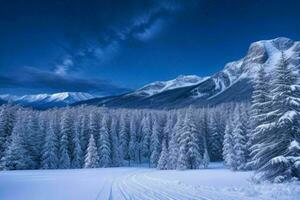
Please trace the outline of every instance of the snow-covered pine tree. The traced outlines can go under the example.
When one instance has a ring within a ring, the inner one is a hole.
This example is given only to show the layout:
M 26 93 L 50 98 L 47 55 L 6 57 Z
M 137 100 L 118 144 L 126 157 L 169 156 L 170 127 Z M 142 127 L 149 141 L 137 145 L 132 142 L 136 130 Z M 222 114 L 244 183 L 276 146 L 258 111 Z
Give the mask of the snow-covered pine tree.
M 70 148 L 70 138 L 72 134 L 73 128 L 71 119 L 70 114 L 68 111 L 69 110 L 65 110 L 62 117 L 61 126 L 61 134 L 59 150 L 59 168 L 63 169 L 67 169 L 71 167 L 71 162 L 70 153 L 71 155 Z
M 167 143 L 165 139 L 162 142 L 162 149 L 158 163 L 157 168 L 161 170 L 165 170 L 168 169 L 168 152 Z
M 184 117 L 183 113 L 178 113 L 177 116 L 177 121 L 172 131 L 172 134 L 170 139 L 169 150 L 169 169 L 177 169 L 179 153 L 179 148 L 180 136 L 183 129 L 184 123 Z
M 83 164 L 83 155 L 84 155 L 81 148 L 81 139 L 80 137 L 78 128 L 77 127 L 74 131 L 73 138 L 72 137 L 73 146 L 74 146 L 72 159 L 71 163 L 71 167 L 76 169 L 77 168 L 82 168 Z
M 230 163 L 231 169 L 236 170 L 244 170 L 245 168 L 246 163 L 247 159 L 246 150 L 246 142 L 247 144 L 246 137 L 246 133 L 240 118 L 238 118 L 234 129 L 233 130 L 233 154 L 234 156 Z
M 267 180 L 271 180 L 274 182 L 279 183 L 295 178 L 293 179 L 299 180 L 300 176 L 300 147 L 299 143 L 295 140 L 293 140 L 290 144 L 287 151 L 284 155 L 277 156 L 271 159 L 268 164 L 264 167 L 268 167 L 263 175 L 263 178 Z
M 130 137 L 129 126 L 128 117 L 126 112 L 123 112 L 121 116 L 120 127 L 120 131 L 119 135 L 120 139 L 120 146 L 122 154 L 122 159 L 129 161 L 130 158 L 129 153 L 129 145 Z
M 228 120 L 227 124 L 225 128 L 225 131 L 223 145 L 223 157 L 225 165 L 229 167 L 232 165 L 233 160 L 233 148 L 234 144 L 233 133 L 233 129 L 232 120 Z
M 102 167 L 109 167 L 111 164 L 111 144 L 109 138 L 108 120 L 107 116 L 104 116 L 102 119 L 101 126 L 99 134 L 99 143 L 98 141 L 99 147 L 99 166 Z
M 2 164 L 3 162 L 4 169 L 11 170 L 17 170 L 32 169 L 32 166 L 34 166 L 34 162 L 32 159 L 32 157 L 26 148 L 26 132 L 25 130 L 23 117 L 22 112 L 18 112 L 16 122 L 12 132 L 11 139 L 11 141 L 9 145 L 7 150 L 5 151 L 5 155 L 2 159 Z
M 198 169 L 200 166 L 202 159 L 201 155 L 199 151 L 198 143 L 197 138 L 197 131 L 193 116 L 191 110 L 191 108 L 189 108 L 185 116 L 184 125 L 180 137 L 179 141 L 180 139 L 179 145 L 180 147 L 178 164 L 178 168 L 182 170 L 183 169 Z
M 136 123 L 136 131 L 137 129 L 136 136 L 136 156 L 135 154 L 136 159 L 140 165 L 142 161 L 142 155 L 143 149 L 142 151 L 143 146 L 143 142 L 142 127 L 141 121 L 143 121 L 140 119 L 143 119 L 143 114 L 142 112 L 138 112 L 136 111 L 137 113 L 136 120 L 137 118 Z
M 143 117 L 141 125 L 141 131 L 143 136 L 142 141 L 142 154 L 144 158 L 148 161 L 150 168 L 150 154 L 151 156 L 150 147 L 151 129 L 151 124 L 149 115 L 147 115 Z
M 151 166 L 155 168 L 157 167 L 157 164 L 159 159 L 161 148 L 160 136 L 162 127 L 161 127 L 158 116 L 155 117 L 154 122 L 151 137 L 151 154 L 150 158 Z
M 47 129 L 45 140 L 43 147 L 42 154 L 42 160 L 41 167 L 44 169 L 56 169 L 58 166 L 58 138 L 53 129 L 53 121 L 52 121 Z
M 86 155 L 85 156 L 85 163 L 84 167 L 87 168 L 95 168 L 99 167 L 99 159 L 98 152 L 93 133 L 92 135 L 91 133 L 88 146 Z
M 138 145 L 137 140 L 137 129 L 136 118 L 134 117 L 132 117 L 130 123 L 130 134 L 129 151 L 129 166 L 131 162 L 131 161 L 135 162 L 137 157 L 137 149 Z
M 267 81 L 266 73 L 264 69 L 265 66 L 263 66 L 258 69 L 257 76 L 254 80 L 254 90 L 252 94 L 252 100 L 251 105 L 249 125 L 251 126 L 251 130 L 249 133 L 247 146 L 250 152 L 250 157 L 247 164 L 247 168 L 252 169 L 258 169 L 258 159 L 255 159 L 255 156 L 259 149 L 259 145 L 253 145 L 261 141 L 262 141 L 265 136 L 263 133 L 259 134 L 262 130 L 260 126 L 269 120 L 267 116 L 271 109 L 272 99 L 270 95 L 270 87 L 268 79 Z
M 112 159 L 112 166 L 115 167 L 121 166 L 121 151 L 120 147 L 118 133 L 120 129 L 119 124 L 119 122 L 117 118 L 115 117 L 112 118 L 111 129 L 110 127 L 111 133 L 111 143 L 112 153 L 111 151 Z
M 62 169 L 67 169 L 71 167 L 71 163 L 69 154 L 68 149 L 68 139 L 66 133 L 62 133 L 64 134 L 62 135 L 60 140 L 59 157 L 59 168 Z
M 98 138 L 100 129 L 101 117 L 99 112 L 97 111 L 99 110 L 94 110 L 90 113 L 89 118 L 89 137 L 92 133 L 95 140 L 96 141 L 98 141 Z
M 252 146 L 252 140 L 251 138 L 253 125 L 252 127 L 250 118 L 251 114 L 251 104 L 249 103 L 242 103 L 240 106 L 240 118 L 239 118 L 242 125 L 243 131 L 244 132 L 245 144 L 244 152 L 245 158 L 245 164 L 242 170 L 251 170 L 251 166 L 249 164 L 250 160 L 251 162 L 251 158 L 250 154 L 251 152 L 250 150 Z
M 38 113 L 37 113 L 33 111 L 28 111 L 27 114 L 25 126 L 25 132 L 26 138 L 23 139 L 27 140 L 25 142 L 26 146 L 25 147 L 31 156 L 33 162 L 33 166 L 31 166 L 31 169 L 36 169 L 40 168 L 42 152 L 42 143 L 43 139 L 42 131 L 40 131 Z
M 297 77 L 289 66 L 284 54 L 282 54 L 280 61 L 276 67 L 276 71 L 274 81 L 272 84 L 272 88 L 271 92 L 273 96 L 273 102 L 271 112 L 268 113 L 268 117 L 272 120 L 259 126 L 261 131 L 255 134 L 260 139 L 254 146 L 256 150 L 254 158 L 258 164 L 257 177 L 262 180 L 278 181 L 278 179 L 281 181 L 291 178 L 286 174 L 281 172 L 289 169 L 284 160 L 285 157 L 291 142 L 299 138 L 300 104 L 300 99 L 297 82 Z M 281 170 L 276 170 L 277 166 L 280 162 Z M 274 174 L 274 167 L 276 172 Z
M 16 116 L 15 115 L 15 109 L 13 106 L 9 105 L 3 105 L 2 107 L 1 105 L 0 116 L 0 171 L 3 167 L 1 161 L 5 154 L 5 152 L 8 148 L 9 145 L 11 141 L 10 141 L 15 121 Z
M 205 150 L 205 148 L 208 152 L 208 154 L 210 150 L 208 144 L 208 139 L 210 134 L 211 136 L 211 130 L 209 124 L 210 124 L 210 120 L 208 120 L 212 117 L 209 117 L 210 112 L 209 108 L 202 108 L 199 115 L 197 115 L 198 117 L 197 129 L 199 130 L 198 143 L 199 147 L 199 151 L 202 156 L 203 157 Z
M 6 111 L 4 106 L 2 106 L 0 112 L 0 170 L 3 169 L 2 163 L 1 161 L 5 154 L 5 152 L 7 148 L 6 144 L 7 140 L 7 136 L 6 136 L 7 134 L 5 132 L 6 116 L 5 110 Z
M 81 114 L 79 118 L 78 131 L 80 140 L 80 144 L 82 151 L 83 155 L 85 155 L 87 148 L 89 140 L 89 116 L 84 113 L 85 114 Z
M 221 114 L 223 113 L 222 111 L 215 108 L 212 113 L 209 121 L 209 125 L 210 133 L 208 136 L 208 148 L 210 151 L 209 150 L 211 160 L 214 161 L 218 161 L 222 160 L 222 155 L 223 141 L 226 123 L 224 116 Z
M 286 158 L 287 158 L 290 164 L 291 177 L 297 177 L 298 180 L 300 180 L 300 142 L 296 141 L 298 140 L 292 140 L 290 144 L 288 150 L 287 155 L 286 153 Z

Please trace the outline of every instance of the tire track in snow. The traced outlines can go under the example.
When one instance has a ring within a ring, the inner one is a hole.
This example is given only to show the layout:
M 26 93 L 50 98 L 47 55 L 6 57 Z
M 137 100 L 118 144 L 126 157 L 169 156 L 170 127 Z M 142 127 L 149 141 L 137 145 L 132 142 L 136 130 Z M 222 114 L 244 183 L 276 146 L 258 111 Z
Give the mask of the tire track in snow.
M 191 193 L 192 192 L 186 189 L 188 188 L 182 188 L 182 185 L 178 184 L 178 182 L 174 181 L 167 181 L 160 179 L 155 179 L 147 177 L 148 173 L 144 173 L 141 177 L 140 182 L 146 182 L 148 187 L 149 185 L 151 188 L 155 188 L 156 190 L 161 191 L 175 199 L 179 199 L 194 200 L 212 200 L 212 199 L 199 194 Z M 163 190 L 160 189 L 164 188 L 163 189 Z
M 174 185 L 168 183 L 163 185 L 159 181 L 151 180 L 144 175 L 150 171 L 148 170 L 144 171 L 136 172 L 131 173 L 119 180 L 119 187 L 125 200 L 132 200 L 136 199 L 141 200 L 194 200 L 214 200 L 197 194 L 188 194 L 191 192 L 186 190 L 184 191 L 180 190 L 178 193 L 178 188 L 182 186 L 178 184 Z
M 176 188 L 176 192 L 185 193 L 188 191 L 188 193 L 193 194 L 193 196 L 200 197 L 203 199 L 208 199 L 223 200 L 227 199 L 230 200 L 234 199 L 243 200 L 256 200 L 258 199 L 253 197 L 241 196 L 240 194 L 236 194 L 228 192 L 221 191 L 216 189 L 212 190 L 203 188 L 198 186 L 197 187 L 179 182 L 178 181 L 162 180 L 162 179 L 151 176 L 151 173 L 155 173 L 155 171 L 153 172 L 149 172 L 142 175 L 145 176 L 145 179 L 149 179 L 154 181 L 155 183 L 156 181 L 156 185 L 161 184 L 162 186 L 167 188 L 168 186 L 172 185 L 174 186 L 172 190 Z M 177 185 L 181 186 L 179 187 L 175 186 Z
M 116 179 L 114 184 L 112 187 L 112 195 L 109 200 L 174 200 L 234 200 L 232 199 L 241 200 L 256 200 L 255 198 L 247 197 L 240 196 L 240 195 L 222 191 L 215 189 L 206 189 L 199 186 L 194 186 L 179 182 L 180 181 L 164 180 L 156 177 L 151 174 L 156 172 L 155 171 L 149 170 L 142 170 L 138 169 L 131 172 L 123 176 Z

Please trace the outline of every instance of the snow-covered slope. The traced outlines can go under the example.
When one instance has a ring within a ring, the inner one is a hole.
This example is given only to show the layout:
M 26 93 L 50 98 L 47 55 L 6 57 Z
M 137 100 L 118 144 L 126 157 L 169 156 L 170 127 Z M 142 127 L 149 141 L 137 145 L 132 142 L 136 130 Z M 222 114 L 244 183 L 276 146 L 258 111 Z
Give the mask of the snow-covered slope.
M 4 95 L 0 95 L 0 99 L 4 100 L 4 101 L 16 103 L 25 106 L 29 106 L 37 108 L 43 108 L 60 107 L 72 104 L 81 101 L 89 100 L 90 99 L 94 98 L 96 97 L 88 93 L 76 92 L 62 92 L 64 93 L 46 94 L 28 95 L 20 96 Z
M 258 184 L 254 184 L 250 181 L 253 172 L 233 172 L 220 165 L 213 163 L 208 169 L 190 170 L 181 171 L 177 170 L 160 170 L 138 167 L 120 167 L 112 168 L 57 170 L 28 170 L 0 171 L 0 199 L 7 200 L 64 200 L 68 199 L 77 200 L 93 200 L 97 199 L 106 200 L 124 200 L 128 199 L 133 200 L 163 200 L 167 199 L 172 200 L 231 200 L 298 200 L 300 190 L 299 183 L 295 182 L 282 184 L 270 184 L 266 183 Z
M 133 94 L 138 95 L 151 96 L 165 91 L 188 86 L 195 85 L 208 78 L 208 77 L 201 78 L 201 77 L 194 75 L 181 75 L 176 78 L 172 80 L 166 81 L 158 81 L 148 84 L 141 88 L 135 91 Z
M 223 70 L 206 78 L 202 78 L 195 76 L 181 76 L 174 80 L 162 82 L 156 82 L 149 84 L 134 92 L 114 97 L 102 99 L 101 98 L 96 101 L 82 103 L 113 107 L 150 108 L 173 108 L 191 105 L 203 106 L 235 101 L 249 101 L 252 93 L 252 80 L 257 74 L 259 67 L 264 67 L 269 75 L 273 73 L 274 69 L 280 58 L 282 51 L 291 67 L 295 67 L 295 71 L 300 70 L 300 42 L 294 41 L 288 38 L 281 37 L 270 40 L 264 40 L 252 43 L 244 57 L 236 61 L 230 62 L 226 64 Z

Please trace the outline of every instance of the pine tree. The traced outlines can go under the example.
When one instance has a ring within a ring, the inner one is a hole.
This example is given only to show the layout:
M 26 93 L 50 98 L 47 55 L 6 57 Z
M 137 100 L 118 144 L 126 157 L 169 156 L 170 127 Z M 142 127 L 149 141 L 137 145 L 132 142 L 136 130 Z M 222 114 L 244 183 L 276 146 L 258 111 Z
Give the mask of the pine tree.
M 138 142 L 137 141 L 137 126 L 135 117 L 133 118 L 132 119 L 130 123 L 130 134 L 129 151 L 129 157 L 130 157 L 129 161 L 136 161 L 137 155 Z
M 189 109 L 186 114 L 183 128 L 180 137 L 179 141 L 180 139 L 179 145 L 180 147 L 178 165 L 179 163 L 178 168 L 182 170 L 185 169 L 196 169 L 200 167 L 201 161 L 201 155 L 199 151 L 198 143 L 197 138 L 197 131 L 195 123 L 190 109 Z
M 247 144 L 246 138 L 246 134 L 243 125 L 239 119 L 233 131 L 233 145 L 234 159 L 231 160 L 231 168 L 234 170 L 243 170 L 245 169 L 246 161 L 246 142 Z
M 89 137 L 91 133 L 92 135 L 93 133 L 93 136 L 96 142 L 97 141 L 98 141 L 99 132 L 100 130 L 100 126 L 101 120 L 100 113 L 96 110 L 97 111 L 93 111 L 90 113 L 89 120 Z
M 11 170 L 18 170 L 31 169 L 34 164 L 32 157 L 26 148 L 26 142 L 25 137 L 26 139 L 26 134 L 22 118 L 22 114 L 18 111 L 18 117 L 11 136 L 11 141 L 6 152 L 5 151 L 5 155 L 2 159 L 3 165 L 4 165 L 4 169 Z
M 221 111 L 217 111 L 215 108 L 215 112 L 212 113 L 212 115 L 209 126 L 210 132 L 210 133 L 208 136 L 208 149 L 210 149 L 210 158 L 214 161 L 218 161 L 222 160 L 222 155 L 223 141 L 226 123 L 225 125 L 225 118 L 224 120 Z
M 96 143 L 94 137 L 92 133 L 90 136 L 90 137 L 88 146 L 86 155 L 85 156 L 85 168 L 97 168 L 99 165 L 99 157 L 98 155 Z
M 89 119 L 88 115 L 84 114 L 83 114 L 79 117 L 78 134 L 79 132 L 80 144 L 83 155 L 85 155 L 87 148 L 89 140 Z
M 109 139 L 109 135 L 107 118 L 105 117 L 103 117 L 100 130 L 99 137 L 99 143 L 98 141 L 99 147 L 99 166 L 102 167 L 109 167 L 111 164 L 111 147 Z
M 65 132 L 63 132 L 60 140 L 59 157 L 59 168 L 62 169 L 67 169 L 71 167 L 70 158 L 68 150 L 68 140 L 67 133 Z
M 153 130 L 151 136 L 151 156 L 150 158 L 151 166 L 153 166 L 155 169 L 157 166 L 160 154 L 161 149 L 160 136 L 161 126 L 158 120 L 158 118 L 157 117 L 154 121 Z
M 130 139 L 128 123 L 127 119 L 127 115 L 128 114 L 124 113 L 121 115 L 120 128 L 120 146 L 122 154 L 122 159 L 130 161 L 128 160 L 130 159 L 129 152 L 129 143 Z
M 178 114 L 177 121 L 173 130 L 172 131 L 172 135 L 170 140 L 169 151 L 169 169 L 176 169 L 178 164 L 179 150 L 179 137 L 181 134 L 184 124 L 184 122 L 182 114 L 180 114 L 182 113 Z
M 143 138 L 142 139 L 142 155 L 147 159 L 149 163 L 149 168 L 150 166 L 150 155 L 151 155 L 150 151 L 150 147 L 151 129 L 151 124 L 149 116 L 145 116 L 142 121 L 141 126 Z
M 73 135 L 74 131 L 73 120 L 69 109 L 66 109 L 63 113 L 61 121 L 61 139 L 60 137 L 59 159 L 60 161 L 59 168 L 66 169 L 71 168 L 71 160 L 73 159 L 74 147 L 72 140 Z
M 54 132 L 52 123 L 51 122 L 49 127 L 48 127 L 43 148 L 42 161 L 42 168 L 45 169 L 56 169 L 58 166 L 58 139 L 56 134 L 55 136 L 55 132 Z
M 247 145 L 250 151 L 250 158 L 247 163 L 248 168 L 254 169 L 258 169 L 258 159 L 255 159 L 257 153 L 260 147 L 254 144 L 262 141 L 264 137 L 264 133 L 262 133 L 261 125 L 268 121 L 267 115 L 270 111 L 272 102 L 271 103 L 270 89 L 264 68 L 264 65 L 258 70 L 257 76 L 254 80 L 254 90 L 252 96 L 251 108 L 250 115 L 250 122 L 251 130 L 249 134 L 249 139 Z
M 209 119 L 210 119 L 209 115 L 209 111 L 208 108 L 204 108 L 206 109 L 202 109 L 199 116 L 199 118 L 200 116 L 198 125 L 199 133 L 198 139 L 199 141 L 198 143 L 199 147 L 199 151 L 202 156 L 203 157 L 204 157 L 205 149 L 208 151 L 208 155 L 210 150 L 208 143 L 209 139 L 209 135 L 211 135 L 211 130 L 209 125 L 210 123 Z
M 8 148 L 9 145 L 11 141 L 10 141 L 14 125 L 15 121 L 15 108 L 9 105 L 3 105 L 0 111 L 0 170 L 5 167 L 1 165 L 3 165 L 2 161 L 5 155 L 5 152 Z
M 7 148 L 6 144 L 7 138 L 5 131 L 5 122 L 6 120 L 5 107 L 3 106 L 0 111 L 0 162 L 1 160 L 4 156 L 6 148 Z M 1 165 L 1 161 L 0 164 L 0 169 L 2 168 Z
M 270 111 L 267 115 L 269 120 L 258 127 L 258 130 L 253 137 L 257 137 L 258 141 L 254 145 L 254 156 L 253 158 L 257 164 L 258 168 L 257 179 L 275 181 L 278 179 L 289 179 L 290 177 L 282 172 L 289 168 L 286 166 L 281 166 L 282 169 L 273 173 L 276 166 L 274 164 L 282 163 L 282 157 L 286 159 L 285 155 L 288 150 L 291 141 L 299 139 L 299 122 L 300 116 L 299 107 L 300 103 L 299 100 L 300 98 L 298 88 L 300 87 L 294 85 L 297 83 L 297 78 L 289 67 L 284 55 L 282 54 L 280 61 L 276 67 L 276 72 L 271 92 L 273 96 L 273 102 Z
M 168 151 L 167 144 L 166 140 L 163 140 L 162 145 L 163 143 L 162 148 L 162 149 L 158 163 L 157 168 L 161 170 L 165 170 L 168 169 Z
M 121 166 L 121 154 L 119 146 L 120 146 L 119 141 L 118 133 L 119 131 L 119 124 L 117 119 L 113 118 L 111 125 L 111 135 L 112 141 L 111 139 L 112 155 L 112 166 L 116 167 Z
M 233 161 L 233 145 L 234 147 L 233 132 L 232 121 L 229 121 L 226 126 L 225 131 L 224 139 L 223 144 L 223 158 L 226 166 L 231 166 Z
M 72 168 L 81 168 L 83 165 L 83 153 L 81 147 L 81 141 L 80 143 L 81 138 L 79 137 L 79 133 L 77 128 L 75 131 L 74 129 L 73 139 L 72 139 L 74 147 L 73 153 L 72 160 L 71 164 Z
M 42 149 L 42 138 L 45 137 L 41 134 L 42 132 L 40 129 L 37 113 L 33 112 L 34 111 L 29 111 L 27 114 L 27 119 L 25 127 L 26 136 L 25 140 L 26 145 L 25 147 L 31 156 L 32 158 L 33 164 L 31 167 L 31 169 L 37 169 L 40 167 L 42 154 L 41 155 Z

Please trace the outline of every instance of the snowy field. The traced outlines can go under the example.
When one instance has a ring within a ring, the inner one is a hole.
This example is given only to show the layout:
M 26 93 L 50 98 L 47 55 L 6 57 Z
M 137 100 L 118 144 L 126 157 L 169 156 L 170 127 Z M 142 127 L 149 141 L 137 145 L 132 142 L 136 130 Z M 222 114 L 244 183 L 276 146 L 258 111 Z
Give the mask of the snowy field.
M 37 170 L 15 171 L 4 171 L 0 172 L 0 200 L 64 200 L 68 199 L 77 200 L 134 200 L 134 199 L 141 200 L 145 199 L 152 200 L 193 200 L 251 200 L 265 199 L 270 200 L 298 200 L 300 193 L 300 187 L 299 183 L 287 184 L 265 184 L 255 185 L 250 182 L 251 176 L 251 172 L 233 172 L 215 164 L 208 169 L 181 171 L 161 171 L 153 169 L 141 168 L 125 168 L 88 169 L 68 170 Z

